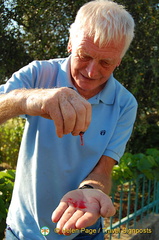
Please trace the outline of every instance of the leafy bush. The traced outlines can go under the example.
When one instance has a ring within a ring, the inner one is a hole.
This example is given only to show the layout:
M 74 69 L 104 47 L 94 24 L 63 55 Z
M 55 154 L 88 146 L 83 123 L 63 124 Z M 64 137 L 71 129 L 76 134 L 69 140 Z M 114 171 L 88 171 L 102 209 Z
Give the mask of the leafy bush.
M 130 153 L 125 153 L 123 157 L 122 157 L 119 165 L 114 166 L 112 176 L 113 181 L 113 185 L 116 186 L 123 183 L 127 180 L 135 179 L 139 174 L 144 174 L 148 179 L 152 180 L 157 179 L 159 182 L 159 150 L 151 148 L 146 150 L 145 154 L 141 153 L 135 154 L 134 155 Z
M 4 235 L 4 231 L 6 226 L 6 218 L 8 210 L 9 205 L 11 200 L 12 192 L 14 183 L 15 175 L 15 170 L 6 170 L 1 172 L 0 173 L 0 239 L 3 239 Z
M 8 121 L 4 124 L 0 126 L 0 163 L 7 163 L 11 168 L 15 168 L 17 160 L 19 149 L 20 144 L 24 127 L 24 123 L 23 119 L 19 118 L 15 118 Z

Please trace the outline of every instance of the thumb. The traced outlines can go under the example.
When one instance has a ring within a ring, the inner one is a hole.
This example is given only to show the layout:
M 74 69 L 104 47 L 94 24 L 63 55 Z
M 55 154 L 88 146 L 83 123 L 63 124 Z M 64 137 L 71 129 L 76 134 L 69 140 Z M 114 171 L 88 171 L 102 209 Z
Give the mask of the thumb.
M 102 217 L 109 217 L 113 216 L 116 212 L 116 210 L 109 196 L 105 195 L 105 196 L 101 198 L 100 204 L 101 208 L 100 209 L 100 213 Z

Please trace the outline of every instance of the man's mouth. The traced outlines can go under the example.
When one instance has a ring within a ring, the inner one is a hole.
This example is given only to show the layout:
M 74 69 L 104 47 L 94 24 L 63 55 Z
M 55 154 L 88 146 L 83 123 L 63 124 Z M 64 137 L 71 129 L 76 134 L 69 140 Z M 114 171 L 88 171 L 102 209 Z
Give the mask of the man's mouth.
M 91 78 L 82 74 L 80 75 L 85 79 L 89 81 L 95 81 L 97 79 Z

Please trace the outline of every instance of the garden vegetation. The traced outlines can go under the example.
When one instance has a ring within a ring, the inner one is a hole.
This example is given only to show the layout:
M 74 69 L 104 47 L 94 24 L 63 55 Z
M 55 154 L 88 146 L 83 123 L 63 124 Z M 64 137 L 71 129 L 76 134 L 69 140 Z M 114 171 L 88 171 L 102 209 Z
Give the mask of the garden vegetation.
M 115 71 L 114 75 L 137 99 L 139 106 L 137 118 L 132 136 L 127 145 L 126 153 L 124 155 L 119 166 L 115 166 L 113 172 L 113 179 L 114 185 L 121 183 L 127 179 L 128 180 L 140 173 L 144 174 L 150 179 L 159 178 L 159 146 L 158 142 L 159 136 L 159 86 L 158 82 L 159 78 L 159 51 L 158 47 L 159 33 L 159 4 L 154 0 L 116 0 L 116 2 L 125 5 L 134 18 L 136 25 L 135 38 L 131 46 L 123 60 L 121 66 Z M 77 11 L 81 5 L 89 0 L 72 0 L 68 1 L 64 0 L 59 1 L 53 0 L 47 0 L 43 1 L 37 0 L 32 1 L 20 0 L 1 0 L 0 9 L 0 85 L 2 84 L 16 71 L 33 60 L 42 60 L 58 57 L 67 57 L 68 28 L 73 21 Z M 0 169 L 1 167 L 0 177 L 0 239 L 2 239 L 4 233 L 6 216 L 11 197 L 14 181 L 17 157 L 24 127 L 24 121 L 20 118 L 14 118 L 0 126 Z

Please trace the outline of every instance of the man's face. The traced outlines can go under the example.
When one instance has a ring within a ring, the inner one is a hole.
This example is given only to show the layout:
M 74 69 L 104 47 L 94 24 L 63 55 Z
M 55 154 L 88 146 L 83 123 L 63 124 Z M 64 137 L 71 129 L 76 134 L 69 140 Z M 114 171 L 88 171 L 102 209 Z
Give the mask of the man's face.
M 121 59 L 120 57 L 124 46 L 124 40 L 119 43 L 110 42 L 110 43 L 101 48 L 96 44 L 94 44 L 93 40 L 89 37 L 84 35 L 80 38 L 76 38 L 78 40 L 69 45 L 68 49 L 72 52 L 71 61 L 71 74 L 73 82 L 75 86 L 81 95 L 87 98 L 89 98 L 95 95 L 102 90 L 110 76 L 116 67 L 120 65 Z

